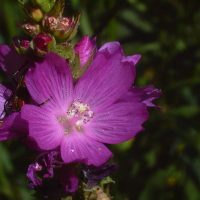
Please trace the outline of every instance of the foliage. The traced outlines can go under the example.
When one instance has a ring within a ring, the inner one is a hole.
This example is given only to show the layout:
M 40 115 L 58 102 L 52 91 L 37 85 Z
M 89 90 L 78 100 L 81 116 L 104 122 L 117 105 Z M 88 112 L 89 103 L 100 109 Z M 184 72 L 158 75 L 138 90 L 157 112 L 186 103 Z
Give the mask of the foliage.
M 151 0 L 147 1 L 143 0 L 83 0 L 67 0 L 65 13 L 70 15 L 72 13 L 81 11 L 82 15 L 79 33 L 79 38 L 84 34 L 96 36 L 99 44 L 112 40 L 119 40 L 125 48 L 127 54 L 134 52 L 140 53 L 144 56 L 141 62 L 138 66 L 138 78 L 136 81 L 138 85 L 153 84 L 162 89 L 163 95 L 159 103 L 161 109 L 153 112 L 150 121 L 145 124 L 146 130 L 137 136 L 135 140 L 114 147 L 115 155 L 114 159 L 119 165 L 115 178 L 116 183 L 113 184 L 112 193 L 115 200 L 149 200 L 153 199 L 166 200 L 184 199 L 191 200 L 198 200 L 200 195 L 200 131 L 199 118 L 200 110 L 199 108 L 200 96 L 199 88 L 200 84 L 200 62 L 198 58 L 200 57 L 200 28 L 199 24 L 200 18 L 200 5 L 198 0 L 189 1 L 187 0 L 165 0 L 155 1 Z M 26 179 L 24 175 L 26 170 L 28 153 L 24 151 L 23 145 L 19 146 L 15 142 L 0 143 L 0 199 L 5 200 L 32 200 L 31 192 L 27 187 Z M 12 37 L 19 34 L 19 29 L 17 26 L 20 20 L 23 21 L 23 16 L 17 6 L 17 0 L 2 0 L 0 10 L 0 22 L 1 26 L 0 37 L 0 42 L 11 42 Z

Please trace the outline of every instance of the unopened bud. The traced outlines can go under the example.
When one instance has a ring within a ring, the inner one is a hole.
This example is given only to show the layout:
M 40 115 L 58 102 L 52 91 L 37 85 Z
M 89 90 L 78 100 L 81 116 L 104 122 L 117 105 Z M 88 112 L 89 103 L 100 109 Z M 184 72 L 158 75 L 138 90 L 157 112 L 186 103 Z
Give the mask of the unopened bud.
M 33 43 L 34 49 L 39 56 L 42 56 L 47 53 L 48 49 L 48 46 L 53 40 L 51 36 L 45 33 L 41 33 L 39 34 L 33 39 Z
M 13 43 L 14 41 L 14 46 L 17 52 L 23 54 L 27 52 L 29 50 L 30 46 L 30 41 L 25 39 L 14 38 Z
M 57 28 L 57 29 L 54 34 L 58 39 L 64 39 L 69 40 L 76 34 L 79 23 L 79 17 L 73 18 L 75 17 L 71 18 L 64 17 L 62 18 L 61 18 L 60 22 Z
M 23 24 L 22 27 L 25 32 L 29 35 L 32 36 L 37 35 L 40 31 L 40 26 L 37 24 L 25 23 L 27 24 Z
M 30 11 L 30 16 L 34 21 L 39 22 L 43 19 L 43 15 L 42 11 L 38 8 L 36 8 Z
M 76 34 L 78 25 L 79 25 L 79 16 L 75 18 L 62 17 L 60 18 L 50 17 L 46 18 L 44 23 L 46 27 L 47 28 L 48 28 L 57 39 L 62 40 L 68 40 L 70 39 Z
M 96 39 L 91 39 L 90 37 L 86 36 L 85 36 L 75 45 L 75 49 L 74 47 L 76 53 L 79 57 L 80 63 L 80 67 L 85 67 L 87 64 L 87 66 L 91 63 L 94 56 L 96 52 Z
M 55 31 L 59 22 L 59 19 L 53 16 L 46 16 L 43 21 L 42 23 L 44 28 L 48 31 L 53 32 Z

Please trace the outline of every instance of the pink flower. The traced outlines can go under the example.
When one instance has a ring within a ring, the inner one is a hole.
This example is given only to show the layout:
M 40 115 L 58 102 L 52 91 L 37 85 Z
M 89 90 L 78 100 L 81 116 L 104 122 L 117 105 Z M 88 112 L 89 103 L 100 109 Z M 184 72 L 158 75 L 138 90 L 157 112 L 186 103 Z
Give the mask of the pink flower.
M 129 98 L 129 93 L 135 78 L 135 66 L 140 57 L 137 55 L 125 57 L 118 41 L 105 44 L 100 48 L 88 70 L 86 72 L 74 86 L 72 76 L 67 63 L 64 59 L 52 53 L 47 54 L 43 62 L 35 63 L 34 67 L 29 70 L 25 78 L 25 82 L 29 92 L 37 105 L 24 105 L 22 108 L 22 118 L 28 122 L 29 126 L 29 136 L 34 139 L 42 150 L 52 150 L 58 147 L 61 152 L 61 156 L 65 163 L 80 162 L 90 165 L 99 166 L 106 162 L 112 155 L 105 144 L 114 144 L 126 141 L 132 138 L 143 129 L 142 125 L 148 118 L 147 106 L 144 102 L 144 99 L 136 98 Z

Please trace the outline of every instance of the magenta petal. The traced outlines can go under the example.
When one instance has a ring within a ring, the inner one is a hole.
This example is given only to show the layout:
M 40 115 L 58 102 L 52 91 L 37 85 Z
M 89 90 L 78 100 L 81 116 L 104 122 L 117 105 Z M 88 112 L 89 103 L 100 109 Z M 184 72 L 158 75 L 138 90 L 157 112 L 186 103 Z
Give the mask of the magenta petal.
M 122 101 L 143 102 L 147 107 L 158 107 L 152 102 L 157 99 L 161 96 L 161 90 L 158 89 L 153 86 L 149 85 L 151 86 L 141 87 L 142 88 L 136 87 L 132 88 L 129 92 L 120 99 Z
M 14 137 L 21 137 L 28 133 L 26 132 L 28 131 L 26 122 L 21 118 L 21 114 L 20 112 L 16 112 L 14 113 L 13 113 L 4 119 L 4 120 L 0 127 L 0 141 L 16 138 Z
M 124 60 L 128 62 L 131 62 L 134 66 L 138 63 L 141 58 L 141 55 L 140 54 L 136 54 L 134 55 L 125 57 L 125 59 Z
M 121 54 L 123 54 L 123 51 L 119 42 L 115 41 L 116 42 L 109 42 L 104 44 L 99 50 L 99 52 L 102 52 L 108 55 L 111 55 L 119 51 L 120 51 Z
M 4 71 L 9 75 L 12 75 L 14 73 L 21 67 L 25 64 L 26 60 L 27 60 L 25 56 L 20 55 L 16 52 L 14 48 L 10 47 L 7 45 L 0 45 L 0 68 Z
M 95 111 L 102 108 L 107 106 L 113 103 L 130 89 L 135 77 L 135 68 L 134 64 L 131 59 L 127 59 L 123 56 L 121 47 L 118 42 L 114 42 L 103 46 L 99 51 L 96 56 L 92 64 L 89 68 L 87 72 L 82 76 L 76 86 L 75 91 L 75 98 L 80 99 L 84 102 L 88 103 Z
M 80 62 L 80 66 L 82 67 L 86 64 L 87 64 L 89 60 L 91 60 L 94 55 L 94 54 L 96 51 L 96 40 L 94 39 L 89 38 L 91 37 L 85 36 L 75 45 L 75 50 L 76 52 L 79 56 Z
M 71 102 L 72 92 L 73 88 L 72 77 L 69 67 L 64 59 L 57 55 L 53 53 L 49 53 L 42 62 L 35 63 L 35 68 L 31 68 L 26 75 L 25 82 L 28 89 L 28 90 L 35 101 L 39 104 L 50 104 L 54 107 L 65 108 L 66 110 L 67 105 Z
M 101 112 L 97 113 L 89 126 L 89 130 L 87 133 L 90 137 L 100 142 L 111 144 L 113 144 L 123 142 L 128 140 L 132 138 L 139 132 L 143 129 L 142 125 L 148 118 L 148 112 L 145 105 L 141 103 L 123 102 L 119 102 L 119 103 L 114 104 Z
M 46 109 L 39 107 L 38 107 L 31 105 L 24 105 L 22 108 L 22 118 L 28 122 L 29 128 L 29 136 L 34 139 L 37 143 L 40 149 L 46 150 L 50 150 L 55 148 L 60 145 L 62 137 L 63 137 L 64 133 L 62 128 L 59 124 L 56 119 L 56 116 L 51 113 L 49 113 Z
M 145 103 L 147 107 L 158 107 L 152 102 L 157 99 L 161 96 L 161 90 L 158 89 L 153 86 L 147 86 L 143 88 L 133 88 L 132 91 L 133 94 L 138 92 L 138 94 L 140 97 L 143 103 Z
M 63 138 L 63 140 L 61 146 L 61 154 L 62 158 L 66 163 L 77 162 L 81 162 L 86 164 L 89 165 L 99 166 L 106 162 L 112 155 L 112 154 L 107 148 L 105 145 L 95 141 L 82 134 L 78 133 L 73 133 Z

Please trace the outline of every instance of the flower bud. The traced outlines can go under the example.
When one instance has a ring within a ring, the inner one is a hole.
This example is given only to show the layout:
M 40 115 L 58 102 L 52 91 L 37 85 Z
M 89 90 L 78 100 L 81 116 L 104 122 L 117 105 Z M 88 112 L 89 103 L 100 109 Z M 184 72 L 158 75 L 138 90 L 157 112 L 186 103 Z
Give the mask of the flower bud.
M 80 62 L 80 66 L 81 68 L 87 65 L 88 66 L 91 62 L 96 52 L 96 39 L 91 39 L 90 37 L 86 36 L 85 36 L 75 45 L 75 49 L 74 47 L 76 53 L 79 57 Z
M 44 28 L 48 31 L 53 32 L 55 31 L 59 22 L 59 19 L 53 16 L 46 16 L 43 21 L 42 24 Z
M 44 24 L 47 29 L 50 30 L 55 37 L 60 40 L 69 40 L 76 34 L 78 25 L 79 25 L 79 21 L 80 17 L 79 16 L 74 18 L 64 17 L 59 18 L 51 17 L 46 18 Z
M 37 7 L 39 6 L 33 5 L 29 0 L 28 2 L 23 5 L 23 6 L 25 13 L 32 21 L 39 22 L 42 20 L 44 15 L 43 14 L 42 10 L 39 8 Z
M 79 16 L 74 18 L 70 18 L 66 17 L 61 18 L 56 30 L 54 33 L 55 37 L 57 37 L 57 38 L 62 40 L 63 39 L 69 40 L 74 37 L 75 33 L 76 34 L 79 23 L 80 16 L 79 18 Z
M 30 16 L 34 21 L 39 22 L 43 19 L 43 14 L 41 10 L 38 8 L 34 8 L 36 9 L 32 9 L 30 12 Z
M 33 45 L 34 49 L 39 56 L 42 56 L 47 53 L 48 49 L 48 45 L 53 41 L 53 38 L 49 35 L 45 33 L 41 33 L 37 35 L 33 40 Z
M 29 50 L 30 46 L 30 41 L 25 39 L 14 38 L 13 43 L 14 46 L 17 52 L 21 54 L 24 54 Z
M 22 27 L 22 28 L 28 35 L 33 36 L 37 35 L 40 31 L 40 26 L 37 24 L 25 23 L 27 24 L 23 24 Z

